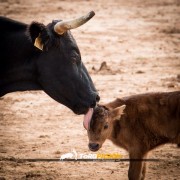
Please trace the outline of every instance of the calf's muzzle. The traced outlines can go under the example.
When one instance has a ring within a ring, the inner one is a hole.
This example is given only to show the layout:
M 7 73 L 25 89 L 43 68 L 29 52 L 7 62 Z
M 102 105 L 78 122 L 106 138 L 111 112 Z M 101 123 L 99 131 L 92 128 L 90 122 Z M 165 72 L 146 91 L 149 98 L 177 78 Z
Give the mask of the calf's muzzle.
M 100 147 L 101 146 L 97 143 L 89 143 L 89 145 L 88 145 L 90 150 L 93 151 L 98 151 Z

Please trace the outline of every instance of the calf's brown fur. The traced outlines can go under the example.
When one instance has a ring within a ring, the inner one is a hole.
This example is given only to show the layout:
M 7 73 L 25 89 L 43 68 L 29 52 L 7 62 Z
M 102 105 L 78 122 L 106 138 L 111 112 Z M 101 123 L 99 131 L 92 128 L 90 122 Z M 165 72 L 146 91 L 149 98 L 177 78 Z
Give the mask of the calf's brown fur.
M 150 93 L 131 96 L 117 99 L 103 106 L 100 105 L 95 108 L 92 118 L 90 122 L 88 130 L 89 144 L 89 149 L 93 151 L 97 151 L 102 145 L 106 139 L 110 139 L 114 144 L 127 150 L 129 154 L 130 159 L 142 159 L 147 157 L 147 153 L 151 150 L 160 145 L 167 143 L 173 143 L 180 144 L 180 91 L 175 91 L 177 92 Z M 130 180 L 135 180 L 144 179 L 145 175 L 146 168 L 145 161 L 130 161 L 128 176 Z

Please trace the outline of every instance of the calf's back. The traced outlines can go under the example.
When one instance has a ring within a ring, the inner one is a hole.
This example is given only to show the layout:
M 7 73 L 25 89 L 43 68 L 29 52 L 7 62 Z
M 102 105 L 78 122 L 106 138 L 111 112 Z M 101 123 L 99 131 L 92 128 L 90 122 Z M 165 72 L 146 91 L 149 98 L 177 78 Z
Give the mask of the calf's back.
M 119 141 L 121 146 L 126 146 L 125 144 L 129 144 L 125 147 L 123 148 L 128 149 L 133 146 L 137 146 L 144 143 L 144 145 L 148 150 L 152 149 L 157 146 L 169 142 L 180 143 L 180 91 L 175 92 L 161 93 L 150 93 L 131 96 L 118 99 L 106 105 L 109 109 L 113 109 L 120 106 L 124 104 L 126 105 L 126 110 L 125 108 L 124 113 L 121 117 L 120 121 L 114 121 L 114 126 L 112 134 L 112 139 L 115 144 L 119 144 Z

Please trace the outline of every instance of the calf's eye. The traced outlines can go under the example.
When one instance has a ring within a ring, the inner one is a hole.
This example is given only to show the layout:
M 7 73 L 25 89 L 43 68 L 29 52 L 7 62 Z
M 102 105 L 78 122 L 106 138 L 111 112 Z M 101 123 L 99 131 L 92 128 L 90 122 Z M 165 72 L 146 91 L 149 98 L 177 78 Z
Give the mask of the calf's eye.
M 107 129 L 108 128 L 108 124 L 106 124 L 105 126 L 104 124 L 104 129 Z

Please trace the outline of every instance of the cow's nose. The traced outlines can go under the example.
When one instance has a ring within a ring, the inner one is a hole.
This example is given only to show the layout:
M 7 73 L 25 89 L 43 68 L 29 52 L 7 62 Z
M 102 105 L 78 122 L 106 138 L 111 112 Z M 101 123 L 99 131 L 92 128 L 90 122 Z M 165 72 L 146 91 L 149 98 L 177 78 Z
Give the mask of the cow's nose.
M 93 101 L 92 102 L 91 106 L 89 107 L 93 108 L 97 105 L 96 104 L 100 99 L 99 95 L 97 94 L 95 94 L 95 97 Z
M 89 145 L 88 145 L 90 150 L 93 151 L 97 151 L 99 148 L 100 147 L 98 143 L 89 143 Z
M 96 102 L 99 102 L 100 101 L 100 97 L 97 93 L 96 98 Z

